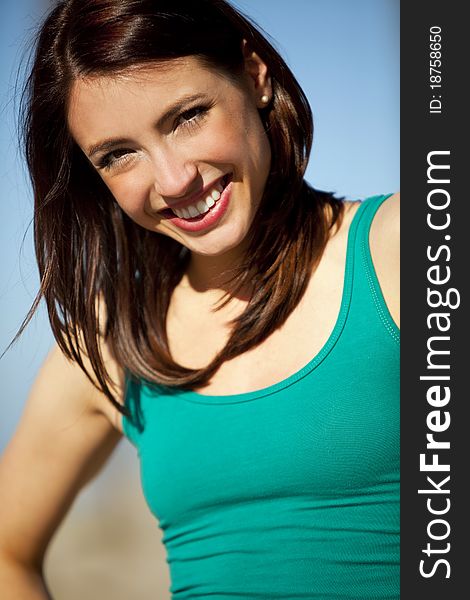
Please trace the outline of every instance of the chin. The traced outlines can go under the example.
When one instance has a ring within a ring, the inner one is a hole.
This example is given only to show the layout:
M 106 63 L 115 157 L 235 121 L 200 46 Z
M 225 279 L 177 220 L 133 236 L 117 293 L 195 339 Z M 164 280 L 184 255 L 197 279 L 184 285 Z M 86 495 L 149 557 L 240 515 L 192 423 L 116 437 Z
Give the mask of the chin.
M 184 233 L 174 231 L 168 228 L 162 229 L 157 229 L 156 233 L 173 239 L 183 246 L 190 252 L 202 257 L 219 257 L 234 251 L 233 256 L 235 260 L 238 256 L 237 247 L 243 248 L 250 225 L 250 219 L 242 218 L 238 217 L 238 219 L 232 215 L 226 215 L 230 218 L 224 223 L 220 223 L 212 230 L 198 236 L 185 235 Z
M 241 246 L 246 238 L 246 231 L 236 233 L 224 231 L 222 227 L 219 232 L 218 230 L 216 235 L 212 236 L 210 235 L 204 236 L 205 239 L 201 239 L 199 243 L 192 243 L 187 246 L 190 251 L 202 256 L 213 257 L 221 256 L 236 249 L 237 247 Z
M 210 257 L 215 257 L 222 256 L 227 253 L 235 249 L 239 244 L 236 243 L 232 244 L 226 244 L 216 244 L 208 246 L 200 247 L 189 247 L 188 249 L 193 253 L 201 256 Z

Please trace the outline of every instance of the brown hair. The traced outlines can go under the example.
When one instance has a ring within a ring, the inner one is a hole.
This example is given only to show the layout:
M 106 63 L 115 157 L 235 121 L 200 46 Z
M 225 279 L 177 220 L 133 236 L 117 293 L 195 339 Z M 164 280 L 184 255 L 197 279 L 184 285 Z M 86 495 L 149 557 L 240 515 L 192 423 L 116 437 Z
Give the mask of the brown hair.
M 46 301 L 53 333 L 62 351 L 80 365 L 121 412 L 127 413 L 115 399 L 99 347 L 103 336 L 110 345 L 119 364 L 132 376 L 165 385 L 189 388 L 205 384 L 222 363 L 259 344 L 286 320 L 304 294 L 311 272 L 320 259 L 331 228 L 342 216 L 342 201 L 329 193 L 315 191 L 303 179 L 312 141 L 313 125 L 311 111 L 304 94 L 287 65 L 263 34 L 247 19 L 224 0 L 66 0 L 58 3 L 42 25 L 24 100 L 24 144 L 35 197 L 34 232 L 41 287 L 23 329 L 43 296 Z M 134 66 L 184 56 L 193 56 L 235 78 L 243 67 L 242 40 L 267 64 L 273 87 L 273 98 L 268 108 L 259 111 L 272 148 L 271 171 L 249 237 L 245 260 L 232 277 L 238 291 L 249 282 L 253 293 L 243 313 L 233 321 L 232 333 L 225 347 L 207 367 L 197 370 L 187 369 L 174 361 L 169 350 L 165 324 L 171 293 L 187 268 L 188 252 L 175 240 L 140 227 L 124 214 L 67 130 L 67 100 L 73 79 L 90 75 L 111 75 Z M 82 353 L 89 357 L 93 374 L 86 371 Z M 105 303 L 105 320 L 97 306 L 98 296 Z

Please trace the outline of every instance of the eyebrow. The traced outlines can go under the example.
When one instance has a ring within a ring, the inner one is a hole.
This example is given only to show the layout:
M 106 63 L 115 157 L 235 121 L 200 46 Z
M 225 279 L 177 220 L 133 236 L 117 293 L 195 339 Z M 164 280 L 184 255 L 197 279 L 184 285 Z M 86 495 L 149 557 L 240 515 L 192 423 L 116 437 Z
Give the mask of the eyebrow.
M 156 124 L 157 128 L 162 126 L 169 120 L 170 120 L 179 114 L 188 104 L 202 100 L 207 101 L 208 99 L 207 95 L 203 93 L 197 93 L 183 96 L 164 113 L 158 120 Z M 98 153 L 108 151 L 118 146 L 130 143 L 131 140 L 127 138 L 110 138 L 92 145 L 87 150 L 87 154 L 89 158 L 91 158 Z
M 129 144 L 130 140 L 126 138 L 113 138 L 108 140 L 100 142 L 89 147 L 87 151 L 88 157 L 91 158 L 95 155 L 100 152 L 105 152 L 110 150 L 116 147 L 125 144 Z

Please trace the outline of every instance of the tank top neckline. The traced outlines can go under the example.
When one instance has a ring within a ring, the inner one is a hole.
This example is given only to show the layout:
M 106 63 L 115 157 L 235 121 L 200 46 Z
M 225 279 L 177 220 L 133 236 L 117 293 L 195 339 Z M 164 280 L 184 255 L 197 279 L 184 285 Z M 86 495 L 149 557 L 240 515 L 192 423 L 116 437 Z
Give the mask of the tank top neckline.
M 276 383 L 253 391 L 222 395 L 210 395 L 191 390 L 184 390 L 160 386 L 170 395 L 174 395 L 192 403 L 205 404 L 232 404 L 246 402 L 265 396 L 273 394 L 294 384 L 316 368 L 328 355 L 339 339 L 345 325 L 349 309 L 352 291 L 356 236 L 359 223 L 362 215 L 369 201 L 380 197 L 382 202 L 393 194 L 389 194 L 369 197 L 363 200 L 352 218 L 348 231 L 342 295 L 339 312 L 334 326 L 328 338 L 317 354 L 306 364 L 293 374 Z

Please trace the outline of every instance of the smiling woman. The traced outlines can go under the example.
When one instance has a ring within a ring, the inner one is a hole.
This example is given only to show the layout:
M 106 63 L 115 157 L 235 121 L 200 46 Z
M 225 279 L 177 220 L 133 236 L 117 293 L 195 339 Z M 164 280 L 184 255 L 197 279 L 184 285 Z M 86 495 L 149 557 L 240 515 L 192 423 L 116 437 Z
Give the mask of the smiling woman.
M 19 428 L 0 465 L 0 483 L 5 483 L 0 530 L 0 593 L 35 598 L 48 597 L 41 570 L 49 540 L 81 487 L 95 474 L 124 434 L 138 450 L 145 497 L 164 534 L 174 598 L 281 598 L 390 599 L 399 597 L 398 195 L 380 195 L 355 203 L 312 188 L 304 179 L 313 133 L 312 114 L 302 90 L 281 56 L 250 21 L 222 0 L 66 0 L 58 3 L 42 25 L 26 96 L 25 125 L 26 154 L 35 196 L 35 235 L 41 287 L 37 302 L 44 296 L 57 345 L 41 371 Z M 50 482 L 39 501 L 32 492 L 46 480 Z
M 111 77 L 76 80 L 72 88 L 69 103 L 68 118 L 71 134 L 88 157 L 122 209 L 133 221 L 150 230 L 166 234 L 197 254 L 223 254 L 239 246 L 246 237 L 263 192 L 271 163 L 270 145 L 258 113 L 264 105 L 262 98 L 273 93 L 265 64 L 245 46 L 247 70 L 237 83 L 220 73 L 207 68 L 197 58 L 188 57 L 132 71 L 118 78 Z M 230 202 L 232 195 L 236 195 L 236 202 Z

